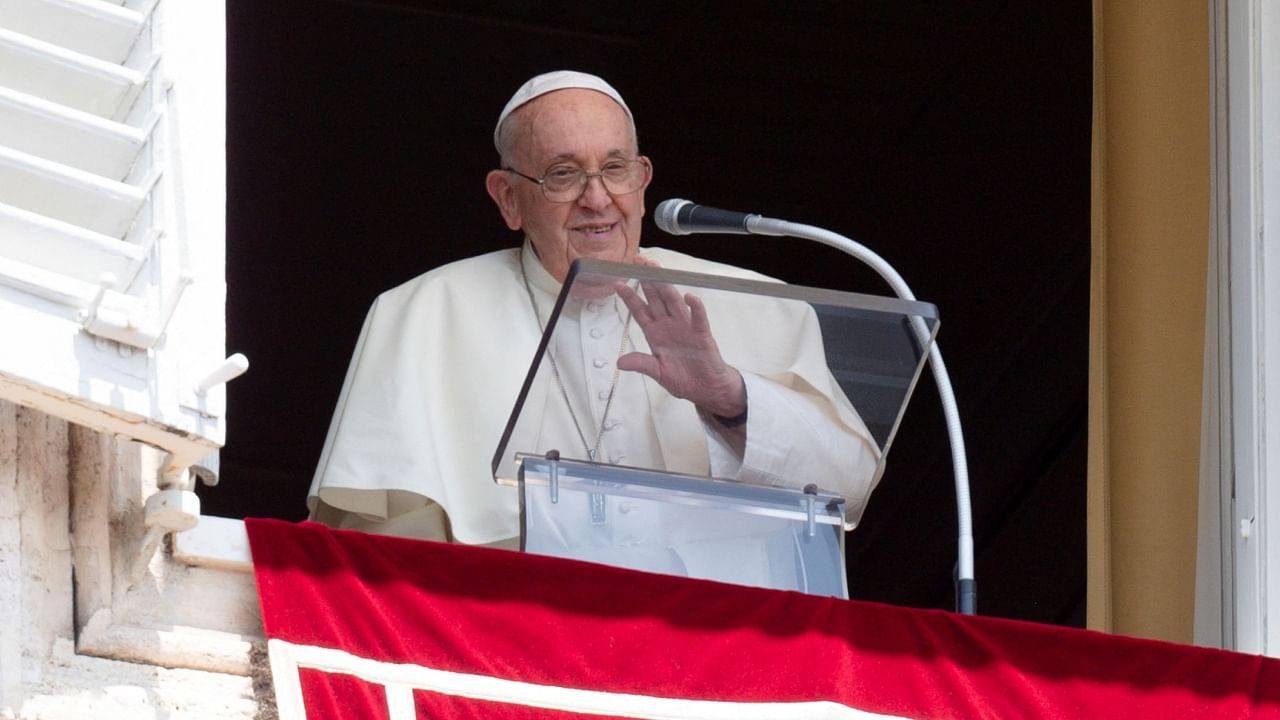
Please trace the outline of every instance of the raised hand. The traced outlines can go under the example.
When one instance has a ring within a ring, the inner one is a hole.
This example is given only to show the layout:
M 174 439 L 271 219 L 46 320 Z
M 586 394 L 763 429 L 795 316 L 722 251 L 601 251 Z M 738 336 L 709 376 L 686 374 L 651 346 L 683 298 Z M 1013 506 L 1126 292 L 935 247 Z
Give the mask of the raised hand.
M 642 281 L 643 297 L 625 283 L 617 282 L 615 290 L 630 310 L 634 320 L 644 333 L 652 354 L 634 351 L 619 358 L 618 367 L 623 370 L 640 372 L 652 378 L 674 396 L 688 400 L 707 412 L 724 417 L 734 417 L 746 410 L 746 390 L 740 373 L 723 360 L 711 331 L 705 307 L 700 298 L 691 293 L 682 294 L 671 284 Z

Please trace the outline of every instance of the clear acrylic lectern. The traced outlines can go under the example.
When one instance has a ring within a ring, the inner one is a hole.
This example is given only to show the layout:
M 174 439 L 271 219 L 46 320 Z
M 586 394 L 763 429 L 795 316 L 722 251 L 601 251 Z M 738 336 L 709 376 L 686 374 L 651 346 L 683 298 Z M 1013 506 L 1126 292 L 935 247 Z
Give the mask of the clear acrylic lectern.
M 495 481 L 519 487 L 522 550 L 643 570 L 847 598 L 843 542 L 884 469 L 887 453 L 937 331 L 936 309 L 927 303 L 782 284 L 743 274 L 734 277 L 592 260 L 576 261 L 553 305 L 544 308 L 530 285 L 530 308 L 546 329 L 492 462 Z M 706 409 L 723 399 L 721 380 L 741 375 L 748 411 L 733 418 Z

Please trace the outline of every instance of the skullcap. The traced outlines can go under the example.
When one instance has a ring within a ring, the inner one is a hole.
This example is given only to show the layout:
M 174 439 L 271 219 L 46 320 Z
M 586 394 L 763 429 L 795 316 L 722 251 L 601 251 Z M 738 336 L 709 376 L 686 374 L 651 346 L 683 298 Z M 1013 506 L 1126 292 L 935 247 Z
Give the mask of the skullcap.
M 499 140 L 500 132 L 503 123 L 512 112 L 536 98 L 554 91 L 573 88 L 594 90 L 606 95 L 619 104 L 626 113 L 629 119 L 634 125 L 634 120 L 629 109 L 619 93 L 603 79 L 595 75 L 571 70 L 559 70 L 538 75 L 524 83 L 514 94 L 500 113 L 494 132 L 494 145 L 501 152 Z

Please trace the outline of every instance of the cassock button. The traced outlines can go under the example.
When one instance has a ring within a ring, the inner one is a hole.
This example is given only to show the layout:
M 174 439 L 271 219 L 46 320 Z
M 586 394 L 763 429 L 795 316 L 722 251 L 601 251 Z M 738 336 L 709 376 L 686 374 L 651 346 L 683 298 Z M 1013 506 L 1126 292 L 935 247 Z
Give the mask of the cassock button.
M 609 390 L 602 390 L 597 393 L 598 399 L 603 401 L 609 398 Z
M 598 357 L 593 360 L 593 366 L 596 368 L 601 368 L 605 367 L 608 363 L 607 359 L 600 357 Z
M 590 311 L 595 312 L 599 310 L 601 306 L 599 303 L 592 301 L 587 303 L 587 309 Z
M 589 333 L 592 338 L 598 339 L 602 337 L 604 333 L 602 329 L 598 328 L 592 328 Z
M 629 514 L 635 507 L 633 503 L 629 502 L 624 502 L 619 505 L 618 510 L 621 514 Z

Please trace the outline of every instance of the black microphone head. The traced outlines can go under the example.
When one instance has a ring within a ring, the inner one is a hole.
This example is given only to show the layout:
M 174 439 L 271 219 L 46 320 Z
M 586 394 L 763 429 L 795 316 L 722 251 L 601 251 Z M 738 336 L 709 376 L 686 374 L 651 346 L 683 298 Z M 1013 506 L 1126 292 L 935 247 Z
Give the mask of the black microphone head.
M 676 235 L 687 235 L 691 232 L 681 228 L 679 223 L 678 214 L 682 208 L 695 205 L 691 201 L 673 198 L 660 202 L 655 209 L 654 220 L 659 229 L 669 234 Z

